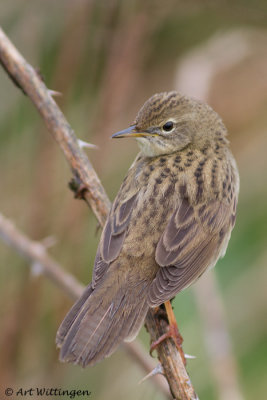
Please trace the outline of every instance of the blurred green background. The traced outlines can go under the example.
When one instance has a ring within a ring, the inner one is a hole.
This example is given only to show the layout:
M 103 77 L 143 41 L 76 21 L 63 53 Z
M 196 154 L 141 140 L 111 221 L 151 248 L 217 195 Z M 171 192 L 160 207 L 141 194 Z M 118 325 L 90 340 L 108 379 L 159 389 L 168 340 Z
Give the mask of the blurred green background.
M 266 317 L 267 209 L 266 205 L 267 139 L 267 4 L 265 0 L 206 1 L 190 0 L 186 1 L 96 0 L 14 0 L 0 2 L 0 23 L 7 34 L 29 62 L 40 70 L 48 87 L 63 94 L 56 99 L 79 138 L 98 145 L 99 150 L 87 150 L 89 157 L 96 169 L 109 196 L 113 199 L 126 172 L 137 152 L 135 141 L 110 141 L 111 134 L 128 126 L 145 100 L 155 92 L 177 89 L 207 100 L 223 118 L 230 134 L 231 146 L 240 170 L 241 186 L 237 221 L 226 256 L 219 263 L 215 272 L 218 284 L 218 298 L 222 300 L 226 326 L 229 332 L 236 373 L 236 383 L 241 399 L 264 399 L 267 391 L 267 321 Z M 52 235 L 57 238 L 57 244 L 48 251 L 84 284 L 90 281 L 93 263 L 100 232 L 95 217 L 85 204 L 74 199 L 67 186 L 71 176 L 69 169 L 58 147 L 50 136 L 30 100 L 16 88 L 0 67 L 0 178 L 1 186 L 0 211 L 32 239 L 41 240 Z M 0 242 L 0 316 L 1 320 L 0 355 L 1 399 L 4 387 L 61 387 L 65 389 L 89 389 L 92 399 L 164 399 L 150 380 L 140 385 L 136 384 L 145 374 L 122 349 L 95 367 L 82 370 L 78 367 L 59 363 L 55 342 L 56 330 L 71 304 L 70 299 L 43 276 L 34 277 L 28 265 L 16 252 Z M 223 397 L 214 375 L 212 356 L 209 351 L 209 342 L 205 336 L 205 322 L 198 304 L 198 290 L 191 288 L 177 296 L 174 302 L 175 311 L 184 340 L 184 350 L 198 358 L 188 361 L 188 371 L 200 399 L 238 399 L 234 394 Z M 148 349 L 149 339 L 143 328 L 139 336 Z

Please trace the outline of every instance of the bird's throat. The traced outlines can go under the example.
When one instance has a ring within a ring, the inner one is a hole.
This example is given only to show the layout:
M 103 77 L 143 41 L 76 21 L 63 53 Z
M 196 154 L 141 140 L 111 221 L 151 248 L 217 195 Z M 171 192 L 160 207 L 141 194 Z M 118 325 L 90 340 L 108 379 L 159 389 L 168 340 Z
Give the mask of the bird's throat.
M 147 157 L 153 157 L 171 153 L 175 150 L 170 146 L 168 146 L 168 144 L 156 137 L 147 138 L 149 137 L 142 138 L 140 137 L 135 139 L 137 140 L 137 141 L 142 154 Z

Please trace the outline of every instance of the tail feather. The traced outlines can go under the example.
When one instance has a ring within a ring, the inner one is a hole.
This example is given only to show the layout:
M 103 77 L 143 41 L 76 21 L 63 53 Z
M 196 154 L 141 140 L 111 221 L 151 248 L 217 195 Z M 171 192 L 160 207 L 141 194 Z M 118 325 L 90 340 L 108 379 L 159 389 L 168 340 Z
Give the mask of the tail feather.
M 126 336 L 123 341 L 130 342 L 135 339 L 135 338 L 139 332 L 141 326 L 143 325 L 144 321 L 145 318 L 149 308 L 147 304 L 147 300 L 145 299 L 143 303 L 144 304 L 141 304 L 135 319 L 132 319 L 132 323 L 129 328 Z
M 59 329 L 57 336 L 57 343 L 60 348 L 61 346 L 60 357 L 62 361 L 74 362 L 83 366 L 92 365 L 113 353 L 123 340 L 132 340 L 137 334 L 143 322 L 148 310 L 147 302 L 145 296 L 134 296 L 129 293 L 128 287 L 126 296 L 122 290 L 116 294 L 115 300 L 108 302 L 103 300 L 103 296 L 108 294 L 97 289 L 93 289 L 89 286 L 85 291 L 82 297 L 77 301 L 63 321 Z
M 77 318 L 77 314 L 79 313 L 83 306 L 86 301 L 89 297 L 93 291 L 91 284 L 87 286 L 82 295 L 76 302 L 72 307 L 62 322 L 57 332 L 56 338 L 56 342 L 59 348 L 62 345 L 66 336 L 74 322 Z
M 126 341 L 130 341 L 134 339 L 137 335 L 143 323 L 148 310 L 148 307 L 145 300 L 140 304 L 138 304 L 138 309 L 131 309 L 127 316 L 125 315 L 121 316 L 117 316 L 115 320 L 113 319 L 107 330 L 99 342 L 98 346 L 93 349 L 88 354 L 85 360 L 85 365 L 91 365 L 100 360 L 110 355 L 114 352 L 121 342 Z M 124 307 L 127 308 L 129 304 L 125 303 Z

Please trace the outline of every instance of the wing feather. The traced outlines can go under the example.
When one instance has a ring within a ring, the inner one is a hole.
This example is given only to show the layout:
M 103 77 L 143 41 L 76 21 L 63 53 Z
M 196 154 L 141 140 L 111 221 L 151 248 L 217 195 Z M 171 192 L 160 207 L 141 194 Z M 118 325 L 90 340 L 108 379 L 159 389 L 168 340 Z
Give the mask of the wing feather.
M 172 215 L 168 224 L 160 239 L 156 248 L 155 258 L 160 267 L 154 280 L 151 285 L 149 295 L 149 302 L 150 306 L 156 306 L 173 297 L 180 291 L 191 284 L 209 267 L 214 265 L 221 253 L 222 247 L 224 240 L 229 240 L 229 230 L 231 232 L 232 206 L 217 200 L 213 200 L 206 204 L 200 205 L 193 207 L 189 202 L 187 198 L 183 198 L 175 211 Z
M 95 260 L 92 282 L 92 287 L 95 288 L 97 284 L 101 279 L 109 267 L 110 263 L 114 261 L 119 255 L 124 242 L 125 237 L 135 203 L 137 192 L 120 204 L 120 201 L 115 201 L 103 231 Z

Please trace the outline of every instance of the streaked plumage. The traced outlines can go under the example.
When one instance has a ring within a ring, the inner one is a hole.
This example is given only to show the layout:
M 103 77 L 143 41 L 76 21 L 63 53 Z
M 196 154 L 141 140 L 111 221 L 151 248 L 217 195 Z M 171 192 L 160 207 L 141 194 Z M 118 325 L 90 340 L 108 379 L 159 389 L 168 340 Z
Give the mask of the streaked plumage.
M 92 365 L 111 354 L 123 340 L 131 340 L 136 336 L 142 325 L 149 307 L 157 306 L 170 299 L 201 276 L 205 270 L 215 265 L 219 257 L 224 255 L 235 220 L 239 183 L 238 171 L 233 157 L 229 149 L 226 130 L 219 116 L 206 104 L 175 92 L 155 94 L 144 104 L 130 128 L 113 136 L 116 137 L 136 136 L 141 150 L 125 178 L 115 199 L 101 237 L 95 261 L 92 283 L 88 287 L 82 297 L 72 308 L 60 326 L 57 336 L 57 345 L 61 347 L 60 356 L 61 360 L 77 363 L 83 366 Z

